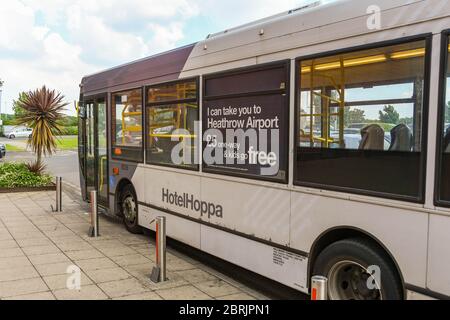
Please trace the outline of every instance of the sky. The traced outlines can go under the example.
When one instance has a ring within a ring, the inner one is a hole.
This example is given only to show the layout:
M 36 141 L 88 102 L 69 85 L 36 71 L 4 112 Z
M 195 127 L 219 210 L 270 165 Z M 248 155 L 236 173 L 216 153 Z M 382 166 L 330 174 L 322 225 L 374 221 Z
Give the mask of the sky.
M 67 113 L 75 115 L 73 101 L 77 100 L 79 93 L 79 84 L 83 76 L 138 59 L 205 39 L 208 34 L 217 32 L 310 3 L 315 0 L 121 0 L 10 0 L 1 2 L 0 9 L 0 77 L 4 82 L 1 109 L 1 113 L 12 113 L 12 101 L 18 97 L 20 92 L 32 90 L 45 85 L 62 93 L 70 103 Z

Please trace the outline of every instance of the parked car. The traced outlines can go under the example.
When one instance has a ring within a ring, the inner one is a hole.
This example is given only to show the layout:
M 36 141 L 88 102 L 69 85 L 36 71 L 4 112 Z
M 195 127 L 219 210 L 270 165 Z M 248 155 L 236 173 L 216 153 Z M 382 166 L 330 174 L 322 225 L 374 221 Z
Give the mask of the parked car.
M 0 159 L 6 156 L 6 148 L 4 144 L 0 144 Z
M 33 130 L 29 128 L 25 129 L 17 129 L 9 133 L 7 136 L 8 139 L 23 138 L 30 138 L 33 132 Z

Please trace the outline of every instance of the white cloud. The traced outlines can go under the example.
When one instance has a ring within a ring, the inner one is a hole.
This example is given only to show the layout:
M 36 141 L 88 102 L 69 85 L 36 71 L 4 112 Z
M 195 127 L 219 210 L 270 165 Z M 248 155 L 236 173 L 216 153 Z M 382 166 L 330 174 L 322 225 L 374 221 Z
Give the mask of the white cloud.
M 147 47 L 141 37 L 135 35 L 116 31 L 104 24 L 101 18 L 95 16 L 83 15 L 82 11 L 77 7 L 71 7 L 69 10 L 71 14 L 67 24 L 72 40 L 83 48 L 82 55 L 85 60 L 92 60 L 100 65 L 109 65 L 120 62 L 126 62 L 127 60 L 139 58 L 143 56 L 147 53 Z
M 310 2 L 312 1 L 290 0 L 275 1 L 273 0 L 248 0 L 242 1 L 238 0 L 218 1 L 208 1 L 204 2 L 200 0 L 202 4 L 201 8 L 202 14 L 216 21 L 218 21 L 227 28 L 235 27 L 239 25 L 266 17 L 301 6 L 306 2 Z
M 153 35 L 148 43 L 148 51 L 151 53 L 156 53 L 161 52 L 175 48 L 176 43 L 184 37 L 183 31 L 183 27 L 181 23 L 177 23 L 175 22 L 165 26 L 157 24 L 149 24 L 148 27 L 151 31 Z
M 0 48 L 1 48 L 10 52 L 20 51 L 29 53 L 37 49 L 39 37 L 35 35 L 39 30 L 35 29 L 34 20 L 34 13 L 32 9 L 24 5 L 18 1 L 9 1 L 2 3 L 0 10 Z

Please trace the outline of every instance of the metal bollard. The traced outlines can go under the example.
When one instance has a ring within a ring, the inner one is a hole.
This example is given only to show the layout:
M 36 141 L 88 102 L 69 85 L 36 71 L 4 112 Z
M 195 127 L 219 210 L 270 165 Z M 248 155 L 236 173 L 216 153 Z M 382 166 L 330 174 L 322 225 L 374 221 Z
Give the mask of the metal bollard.
M 156 283 L 164 282 L 167 280 L 166 273 L 166 217 L 157 217 L 156 220 L 156 265 L 152 271 L 151 280 Z
M 323 301 L 328 300 L 328 280 L 326 277 L 320 276 L 314 276 L 313 278 L 312 276 L 311 287 L 311 300 L 316 301 Z
M 98 209 L 98 204 L 97 195 L 98 197 L 97 191 L 92 191 L 90 192 L 91 210 L 91 226 L 89 230 L 89 237 L 91 237 L 95 238 L 99 237 L 99 230 Z
M 55 180 L 56 186 L 56 207 L 54 211 L 57 212 L 62 212 L 62 178 L 60 177 L 56 177 L 56 182 Z

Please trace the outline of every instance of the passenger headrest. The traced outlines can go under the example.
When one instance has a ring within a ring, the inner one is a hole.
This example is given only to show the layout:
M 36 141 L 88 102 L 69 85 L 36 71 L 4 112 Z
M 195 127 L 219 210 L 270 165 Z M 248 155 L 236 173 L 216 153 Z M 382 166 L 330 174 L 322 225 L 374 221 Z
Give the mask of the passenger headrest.
M 384 131 L 380 126 L 376 124 L 372 124 L 362 129 L 361 132 L 362 140 L 359 147 L 360 150 L 384 150 Z
M 450 127 L 448 128 L 447 129 L 444 138 L 444 142 L 443 149 L 445 153 L 450 153 Z
M 391 132 L 391 144 L 389 150 L 390 151 L 396 151 L 409 152 L 412 150 L 413 146 L 413 137 L 410 129 L 404 124 L 400 124 L 392 129 Z

